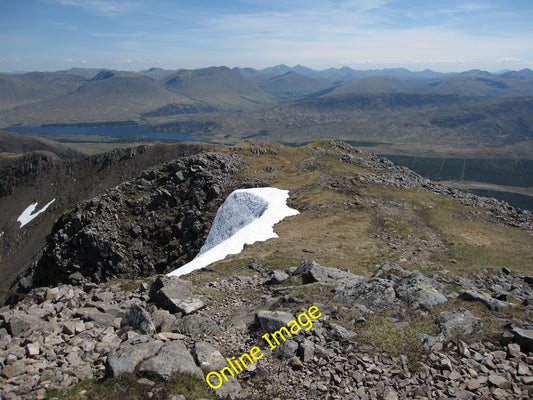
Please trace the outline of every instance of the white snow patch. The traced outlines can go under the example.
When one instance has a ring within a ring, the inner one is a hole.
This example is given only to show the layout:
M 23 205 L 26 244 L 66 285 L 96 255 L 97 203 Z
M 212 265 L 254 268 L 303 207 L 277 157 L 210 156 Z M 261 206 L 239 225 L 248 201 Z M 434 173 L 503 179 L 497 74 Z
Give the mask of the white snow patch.
M 36 208 L 38 203 L 33 203 L 24 210 L 22 214 L 18 217 L 17 221 L 21 224 L 20 228 L 21 228 L 46 210 L 55 200 L 55 198 L 48 203 L 38 211 L 34 214 L 35 208 Z
M 275 188 L 252 188 L 250 189 L 240 189 L 232 192 L 218 210 L 205 243 L 196 257 L 192 261 L 169 273 L 168 276 L 180 276 L 205 267 L 217 261 L 224 259 L 227 255 L 240 253 L 243 249 L 245 244 L 252 244 L 256 242 L 279 237 L 274 231 L 273 226 L 288 216 L 297 215 L 298 211 L 287 206 L 286 201 L 289 196 L 289 191 Z

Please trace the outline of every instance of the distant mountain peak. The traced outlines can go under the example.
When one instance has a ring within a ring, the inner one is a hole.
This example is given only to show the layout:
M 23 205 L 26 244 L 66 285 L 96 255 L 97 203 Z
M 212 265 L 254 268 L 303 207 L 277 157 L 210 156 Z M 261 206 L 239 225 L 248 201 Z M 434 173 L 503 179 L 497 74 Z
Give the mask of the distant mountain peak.
M 100 72 L 90 80 L 93 81 L 99 81 L 112 78 L 113 77 L 117 74 L 110 70 L 104 70 Z

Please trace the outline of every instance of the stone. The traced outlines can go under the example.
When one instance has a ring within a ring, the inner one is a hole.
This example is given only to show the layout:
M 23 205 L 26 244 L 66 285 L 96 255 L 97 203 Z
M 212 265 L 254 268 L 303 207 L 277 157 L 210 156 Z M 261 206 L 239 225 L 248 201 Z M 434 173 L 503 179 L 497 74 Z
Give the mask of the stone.
M 9 333 L 13 336 L 18 336 L 27 335 L 34 331 L 40 331 L 45 326 L 46 322 L 42 320 L 38 315 L 28 314 L 16 311 L 7 324 Z
M 169 341 L 163 345 L 158 354 L 146 359 L 138 366 L 138 372 L 150 378 L 168 381 L 173 373 L 190 373 L 203 380 L 204 376 L 201 369 L 196 365 L 192 356 L 187 348 L 182 341 Z
M 209 336 L 220 333 L 221 331 L 220 327 L 210 318 L 202 315 L 199 315 L 195 313 L 175 320 L 172 326 L 173 330 L 189 336 L 209 335 Z
M 468 335 L 472 334 L 478 331 L 482 325 L 480 319 L 472 315 L 469 310 L 462 309 L 458 309 L 453 311 L 442 312 L 437 316 L 437 321 L 445 338 L 449 339 L 455 336 Z
M 492 385 L 502 389 L 507 389 L 511 386 L 509 381 L 503 377 L 495 374 L 491 374 L 490 376 L 489 374 L 489 381 Z
M 501 310 L 511 305 L 510 303 L 493 298 L 487 294 L 477 290 L 468 290 L 460 294 L 460 298 L 466 301 L 478 301 L 482 303 L 492 310 L 496 311 Z
M 517 327 L 513 327 L 512 330 L 514 337 L 515 342 L 520 345 L 523 353 L 533 352 L 533 330 L 524 329 Z
M 138 305 L 134 304 L 127 310 L 122 319 L 120 323 L 120 327 L 130 326 L 134 329 L 139 331 L 144 334 L 150 334 L 154 333 L 156 329 L 147 311 L 143 308 Z
M 123 342 L 118 348 L 110 353 L 107 359 L 107 368 L 108 372 L 112 377 L 116 377 L 124 372 L 133 373 L 139 363 L 148 358 L 155 356 L 161 349 L 163 345 L 163 342 L 156 340 L 152 340 L 146 336 L 141 336 L 127 342 Z
M 396 295 L 410 306 L 414 308 L 418 308 L 422 305 L 432 307 L 436 305 L 444 303 L 448 301 L 447 297 L 443 293 L 443 287 L 435 281 L 426 277 L 418 271 L 415 271 L 400 281 L 400 283 L 396 289 Z
M 91 307 L 87 308 L 78 308 L 77 313 L 76 311 L 76 316 L 80 316 L 84 321 L 88 321 L 93 322 L 94 326 L 106 328 L 114 325 L 115 316 L 113 315 L 101 312 L 97 308 Z
M 2 370 L 1 375 L 8 379 L 18 376 L 26 372 L 26 367 L 25 362 L 21 360 L 7 366 Z
M 212 371 L 218 371 L 227 366 L 227 361 L 222 355 L 214 346 L 209 343 L 205 342 L 195 342 L 195 355 L 199 365 L 202 370 L 211 372 Z
M 283 342 L 277 347 L 281 355 L 288 358 L 292 357 L 298 351 L 299 345 L 296 341 L 288 339 Z
M 334 323 L 329 324 L 332 329 L 333 336 L 345 341 L 349 340 L 357 336 L 357 334 L 339 325 Z
M 293 275 L 301 275 L 303 283 L 310 283 L 319 282 L 325 284 L 339 284 L 348 285 L 365 279 L 365 277 L 361 276 L 334 268 L 324 267 L 312 260 L 305 260 L 293 273 Z
M 525 356 L 521 351 L 520 345 L 517 343 L 509 343 L 507 346 L 509 356 L 512 357 L 521 358 Z
M 180 312 L 184 314 L 190 314 L 204 307 L 205 305 L 203 301 L 197 296 L 192 294 L 187 286 L 191 284 L 177 277 L 164 277 L 158 277 L 151 287 L 150 292 L 150 298 L 162 307 L 167 309 L 173 313 Z
M 302 362 L 297 356 L 293 356 L 289 361 L 289 366 L 295 370 L 299 370 L 303 369 L 303 365 L 304 366 Z
M 473 391 L 481 387 L 481 384 L 479 380 L 475 378 L 471 379 L 470 379 L 466 382 L 467 388 L 468 390 Z
M 352 304 L 358 302 L 362 302 L 369 306 L 384 307 L 388 306 L 393 303 L 396 298 L 396 294 L 394 288 L 395 284 L 393 281 L 386 279 L 373 277 L 373 278 L 365 279 L 349 285 L 336 287 L 334 299 L 345 303 Z
M 290 321 L 295 319 L 291 313 L 280 311 L 275 311 L 261 310 L 256 313 L 255 317 L 256 325 L 261 328 L 265 332 L 271 333 L 278 330 L 282 327 L 286 327 Z
M 398 393 L 391 387 L 386 387 L 384 391 L 383 400 L 398 400 L 399 398 Z
M 26 348 L 26 353 L 28 357 L 34 357 L 40 354 L 40 348 L 38 343 L 30 343 L 26 345 L 25 350 Z
M 289 275 L 285 272 L 281 270 L 274 270 L 269 274 L 270 278 L 266 283 L 269 284 L 278 284 L 283 282 L 289 279 Z
M 315 349 L 314 343 L 307 339 L 305 339 L 299 344 L 298 353 L 298 354 L 300 358 L 303 362 L 307 362 L 311 361 L 314 355 Z

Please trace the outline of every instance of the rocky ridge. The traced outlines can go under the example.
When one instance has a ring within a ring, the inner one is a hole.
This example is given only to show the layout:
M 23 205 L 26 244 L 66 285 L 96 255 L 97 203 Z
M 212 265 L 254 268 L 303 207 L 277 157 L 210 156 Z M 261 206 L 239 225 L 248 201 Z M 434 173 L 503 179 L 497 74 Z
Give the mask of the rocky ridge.
M 236 179 L 237 174 L 243 169 L 244 161 L 234 156 L 217 153 L 209 153 L 196 156 L 181 158 L 174 162 L 144 172 L 134 180 L 124 182 L 87 202 L 80 204 L 57 220 L 48 238 L 47 243 L 27 272 L 18 278 L 18 290 L 26 290 L 34 286 L 41 286 L 62 282 L 77 283 L 87 279 L 97 283 L 120 277 L 141 277 L 169 271 L 191 260 L 204 242 L 217 209 L 229 193 L 238 187 L 253 185 Z

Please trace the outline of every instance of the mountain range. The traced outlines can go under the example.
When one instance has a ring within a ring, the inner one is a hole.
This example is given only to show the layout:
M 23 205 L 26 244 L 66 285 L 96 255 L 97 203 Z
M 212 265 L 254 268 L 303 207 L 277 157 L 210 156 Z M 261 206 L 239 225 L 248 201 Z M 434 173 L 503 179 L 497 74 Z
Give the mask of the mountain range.
M 349 94 L 398 92 L 442 94 L 455 94 L 468 97 L 489 98 L 533 95 L 533 71 L 526 70 L 493 74 L 477 70 L 456 74 L 442 74 L 431 71 L 413 72 L 401 68 L 380 70 L 358 71 L 346 68 L 317 71 L 300 66 L 290 67 L 283 65 L 264 69 L 214 67 L 195 70 L 166 70 L 154 68 L 136 73 L 132 72 L 77 68 L 58 72 L 35 72 L 24 74 L 0 74 L 0 128 L 15 125 L 37 125 L 51 123 L 79 123 L 127 120 L 141 121 L 143 117 L 186 114 L 204 112 L 230 112 L 269 107 L 276 104 L 308 98 Z

